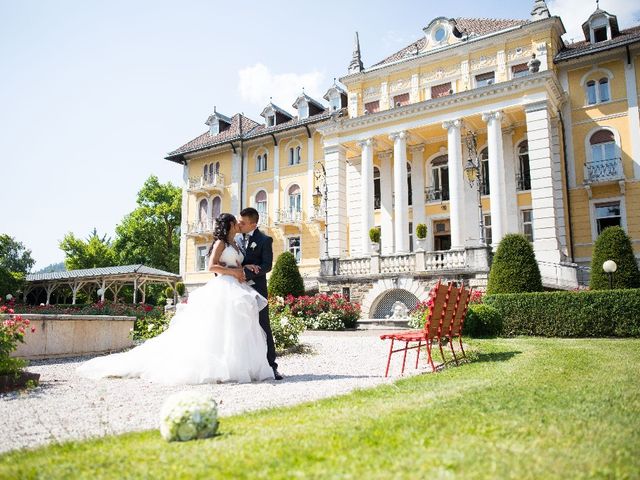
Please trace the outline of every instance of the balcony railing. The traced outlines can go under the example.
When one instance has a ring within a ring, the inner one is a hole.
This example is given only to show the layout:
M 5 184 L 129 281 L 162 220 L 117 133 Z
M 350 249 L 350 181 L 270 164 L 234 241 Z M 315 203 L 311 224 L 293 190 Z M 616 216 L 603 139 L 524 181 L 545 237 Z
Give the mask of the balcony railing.
M 220 173 L 215 173 L 212 175 L 205 175 L 197 177 L 191 177 L 188 182 L 188 189 L 191 191 L 213 191 L 217 190 L 220 191 L 224 189 L 224 175 Z
M 300 225 L 302 222 L 302 212 L 295 210 L 278 210 L 275 222 L 278 225 Z
M 517 191 L 526 191 L 531 190 L 531 178 L 530 173 L 518 173 L 516 176 L 516 181 Z
M 453 250 L 449 251 L 441 251 L 425 252 L 425 261 L 424 270 L 429 272 L 434 271 L 444 271 L 464 269 L 466 265 L 466 252 L 463 250 Z
M 589 162 L 585 163 L 585 183 L 597 183 L 621 180 L 624 180 L 624 175 L 621 158 L 615 158 L 594 162 Z
M 314 208 L 309 218 L 309 220 L 319 222 L 324 222 L 326 219 L 324 206 L 320 206 L 318 207 L 314 207 Z
M 189 223 L 187 227 L 187 235 L 200 235 L 213 234 L 214 222 L 210 220 L 204 221 L 198 221 Z
M 338 266 L 337 275 L 346 275 L 350 276 L 361 275 L 366 275 L 370 274 L 371 268 L 370 264 L 371 262 L 371 258 L 366 257 L 364 258 L 357 258 L 345 260 L 339 260 Z
M 449 192 L 449 188 L 440 188 L 436 189 L 435 187 L 429 187 L 425 189 L 425 195 L 426 201 L 447 201 L 450 199 Z

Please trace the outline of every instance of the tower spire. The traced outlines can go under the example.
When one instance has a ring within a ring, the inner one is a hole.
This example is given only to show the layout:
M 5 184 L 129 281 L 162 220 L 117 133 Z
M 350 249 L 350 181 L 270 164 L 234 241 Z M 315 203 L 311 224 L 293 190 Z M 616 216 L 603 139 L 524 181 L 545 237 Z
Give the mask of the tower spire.
M 545 19 L 551 16 L 547 6 L 545 0 L 535 0 L 533 8 L 531 12 L 532 21 Z
M 348 69 L 348 73 L 357 73 L 362 72 L 364 68 L 362 63 L 361 56 L 359 40 L 358 32 L 355 32 L 355 36 L 353 54 L 351 62 Z

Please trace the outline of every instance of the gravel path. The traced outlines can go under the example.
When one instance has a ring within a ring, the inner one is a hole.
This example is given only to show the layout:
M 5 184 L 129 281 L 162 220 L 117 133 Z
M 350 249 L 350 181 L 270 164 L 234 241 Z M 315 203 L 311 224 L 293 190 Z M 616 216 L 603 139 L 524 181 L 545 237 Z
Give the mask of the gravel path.
M 50 443 L 155 428 L 159 427 L 159 410 L 167 396 L 177 391 L 192 390 L 212 392 L 220 404 L 220 415 L 226 416 L 245 411 L 292 404 L 343 394 L 358 388 L 366 388 L 394 381 L 399 376 L 402 354 L 394 355 L 391 373 L 397 375 L 384 379 L 384 370 L 389 343 L 379 340 L 381 329 L 343 332 L 305 332 L 301 337 L 306 353 L 285 355 L 278 359 L 280 372 L 286 377 L 283 381 L 269 381 L 247 384 L 215 384 L 167 387 L 138 379 L 108 379 L 96 381 L 81 378 L 75 374 L 75 368 L 89 357 L 40 361 L 32 361 L 29 370 L 41 374 L 41 385 L 35 389 L 21 393 L 0 394 L 0 452 Z M 418 371 L 412 368 L 416 352 L 410 352 L 405 375 L 427 371 L 423 360 Z

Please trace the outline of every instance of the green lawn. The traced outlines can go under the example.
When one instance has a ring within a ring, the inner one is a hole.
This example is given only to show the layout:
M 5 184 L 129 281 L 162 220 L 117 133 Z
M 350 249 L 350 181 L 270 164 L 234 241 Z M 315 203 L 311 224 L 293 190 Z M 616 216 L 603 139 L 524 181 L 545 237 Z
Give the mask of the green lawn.
M 0 478 L 303 478 L 577 478 L 639 478 L 640 467 L 640 340 L 517 338 L 473 341 L 473 362 L 435 374 L 428 374 L 399 381 L 395 384 L 296 407 L 268 410 L 221 419 L 220 435 L 210 440 L 166 444 L 155 431 L 52 446 L 0 456 Z

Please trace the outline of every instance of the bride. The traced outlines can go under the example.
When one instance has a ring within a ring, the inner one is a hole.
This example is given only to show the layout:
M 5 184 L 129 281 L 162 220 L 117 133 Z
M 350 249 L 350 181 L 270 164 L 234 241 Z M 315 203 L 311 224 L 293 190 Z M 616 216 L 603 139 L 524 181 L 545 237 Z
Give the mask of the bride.
M 192 384 L 233 381 L 240 382 L 260 381 L 274 378 L 274 373 L 267 360 L 267 347 L 265 334 L 259 323 L 259 311 L 267 305 L 267 300 L 244 282 L 244 273 L 241 267 L 243 256 L 234 243 L 234 238 L 239 232 L 238 223 L 233 215 L 224 212 L 217 218 L 214 233 L 214 242 L 209 250 L 209 271 L 218 274 L 206 284 L 191 293 L 187 304 L 180 304 L 167 330 L 156 337 L 129 351 L 91 359 L 80 366 L 76 371 L 82 376 L 93 379 L 109 377 L 138 377 L 162 384 Z

